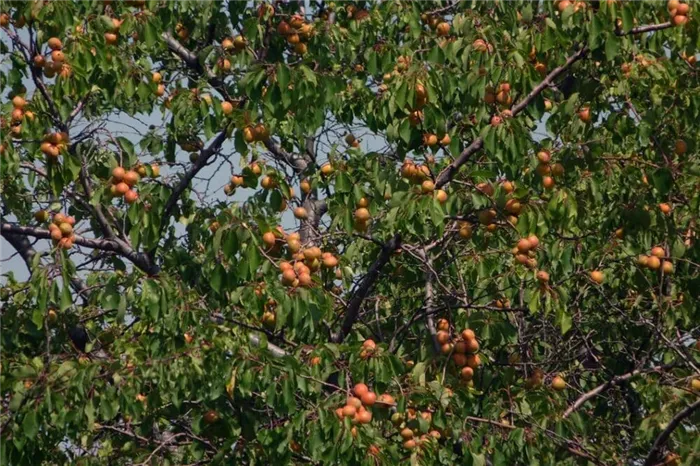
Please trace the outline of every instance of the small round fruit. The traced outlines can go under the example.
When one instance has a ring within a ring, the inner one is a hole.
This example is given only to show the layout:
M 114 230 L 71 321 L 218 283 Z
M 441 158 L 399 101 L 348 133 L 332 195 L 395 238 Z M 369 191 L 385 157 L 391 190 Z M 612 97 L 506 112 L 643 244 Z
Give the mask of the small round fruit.
M 369 389 L 367 385 L 363 383 L 357 383 L 353 388 L 353 392 L 356 396 L 360 398 L 364 395 L 368 393 L 369 393 Z
M 221 103 L 222 114 L 223 113 L 224 115 L 228 115 L 232 113 L 234 109 L 233 105 L 229 102 L 225 101 Z
M 421 185 L 421 191 L 425 194 L 431 193 L 434 191 L 435 187 L 434 182 L 430 180 L 425 180 Z
M 463 343 L 463 347 L 465 351 L 465 353 L 476 353 L 479 349 L 479 344 L 476 338 L 471 338 L 469 339 L 465 339 L 460 343 Z
M 437 33 L 438 36 L 443 37 L 448 35 L 450 31 L 450 24 L 445 22 L 442 22 L 437 25 L 436 29 Z
M 465 223 L 461 225 L 458 232 L 460 237 L 464 239 L 470 239 L 473 233 L 472 229 L 471 224 L 465 222 Z
M 541 151 L 537 153 L 537 159 L 538 159 L 540 163 L 545 164 L 549 163 L 551 159 L 551 154 L 547 151 Z
M 368 221 L 370 218 L 370 213 L 368 209 L 363 207 L 361 207 L 356 210 L 354 214 L 357 221 L 364 222 Z
M 34 215 L 35 220 L 42 223 L 46 222 L 49 218 L 49 213 L 45 210 L 38 210 Z
M 375 393 L 370 391 L 361 396 L 361 401 L 363 405 L 368 406 L 372 406 L 375 404 L 377 397 Z
M 62 48 L 62 44 L 61 40 L 55 37 L 51 37 L 47 42 L 48 47 L 52 50 L 61 50 Z
M 651 249 L 651 255 L 657 257 L 657 258 L 661 258 L 665 257 L 665 251 L 663 247 L 657 246 Z
M 597 270 L 593 270 L 595 271 L 590 272 L 590 278 L 595 282 L 598 284 L 602 284 L 604 280 L 604 276 L 603 272 Z
M 405 427 L 407 428 L 402 429 L 400 433 L 400 435 L 404 440 L 408 440 L 412 439 L 414 435 L 413 431 L 409 428 Z
M 363 424 L 368 424 L 370 423 L 372 419 L 372 415 L 370 411 L 365 410 L 357 413 L 356 418 L 358 423 Z
M 464 329 L 461 334 L 463 340 L 467 341 L 468 340 L 475 340 L 476 338 L 475 332 L 471 329 Z
M 682 155 L 686 153 L 687 151 L 687 144 L 685 141 L 681 140 L 677 140 L 675 143 L 674 152 L 678 155 Z
M 216 411 L 212 410 L 208 410 L 204 415 L 203 418 L 206 424 L 213 424 L 219 420 L 219 415 Z
M 450 338 L 450 334 L 447 331 L 441 330 L 436 333 L 436 339 L 439 344 L 443 345 L 449 342 Z
M 276 238 L 273 232 L 267 232 L 262 235 L 263 242 L 268 248 L 270 248 L 274 246 L 276 242 Z
M 662 268 L 664 274 L 669 275 L 673 273 L 674 269 L 674 267 L 672 263 L 668 261 L 663 261 Z
M 129 185 L 124 182 L 119 182 L 119 183 L 115 185 L 115 189 L 117 196 L 124 196 L 130 189 Z
M 591 121 L 591 115 L 590 108 L 588 107 L 583 107 L 578 113 L 578 117 L 582 122 L 587 123 Z
M 326 163 L 321 166 L 321 174 L 325 176 L 328 176 L 332 174 L 334 170 L 333 166 L 329 163 Z
M 466 381 L 468 381 L 472 380 L 474 375 L 474 371 L 471 367 L 467 366 L 466 366 L 461 369 L 460 374 L 461 378 Z
M 539 281 L 543 283 L 547 283 L 548 282 L 550 278 L 549 274 L 545 271 L 541 271 L 537 272 L 536 276 Z
M 519 240 L 517 244 L 517 248 L 519 252 L 523 253 L 527 253 L 529 250 L 533 248 L 533 247 L 529 240 L 524 238 L 520 240 Z
M 293 212 L 295 217 L 298 219 L 306 219 L 308 218 L 308 214 L 307 210 L 303 207 L 300 206 L 295 208 Z
M 661 266 L 661 260 L 657 257 L 652 255 L 647 257 L 647 261 L 646 265 L 649 269 L 654 270 L 658 270 Z
M 543 187 L 548 190 L 552 189 L 555 185 L 555 182 L 553 178 L 549 176 L 544 176 L 542 180 Z
M 125 173 L 123 178 L 123 182 L 132 187 L 137 184 L 140 178 L 137 172 L 132 170 L 130 170 Z
M 659 206 L 659 208 L 663 214 L 668 215 L 671 213 L 672 209 L 671 205 L 667 203 L 660 203 Z
M 467 363 L 467 358 L 465 354 L 456 352 L 458 345 L 464 342 L 458 342 L 455 346 L 455 352 L 452 354 L 452 358 L 454 362 L 457 367 L 464 367 Z
M 125 200 L 128 204 L 132 204 L 136 202 L 137 201 L 139 196 L 137 192 L 131 189 L 124 194 L 124 198 Z
M 555 390 L 557 391 L 561 391 L 566 388 L 566 384 L 565 380 L 561 377 L 560 376 L 556 376 L 552 379 L 551 383 L 551 387 Z

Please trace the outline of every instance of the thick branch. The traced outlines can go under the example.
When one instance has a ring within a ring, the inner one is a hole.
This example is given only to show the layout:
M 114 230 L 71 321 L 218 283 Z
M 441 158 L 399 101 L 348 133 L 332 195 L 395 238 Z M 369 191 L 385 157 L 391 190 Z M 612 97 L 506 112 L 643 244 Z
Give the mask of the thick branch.
M 162 37 L 170 50 L 185 62 L 188 67 L 200 74 L 204 74 L 206 71 L 206 78 L 217 81 L 217 86 L 221 85 L 221 81 L 209 70 L 205 70 L 200 63 L 196 54 L 185 47 L 168 32 L 162 33 Z
M 75 235 L 74 240 L 75 244 L 94 249 L 113 252 L 125 257 L 146 273 L 152 275 L 158 273 L 159 268 L 153 264 L 145 254 L 136 252 L 132 249 L 125 246 L 122 242 L 117 239 L 93 239 Z M 2 223 L 1 230 L 3 236 L 19 235 L 45 239 L 51 239 L 51 231 L 34 227 L 23 226 L 6 223 Z
M 696 410 L 700 407 L 700 400 L 697 400 L 674 416 L 667 426 L 656 439 L 644 463 L 644 466 L 650 466 L 656 463 L 659 458 L 660 449 L 665 445 L 673 431 L 678 427 L 683 420 L 691 415 Z
M 511 108 L 512 116 L 515 117 L 520 113 L 540 94 L 547 88 L 553 84 L 554 80 L 566 71 L 576 62 L 583 58 L 588 51 L 588 47 L 584 47 L 573 55 L 568 58 L 564 64 L 556 68 L 549 73 L 540 84 L 533 89 L 527 96 Z M 440 188 L 449 183 L 457 172 L 464 164 L 468 162 L 472 155 L 480 150 L 483 146 L 484 142 L 483 138 L 477 137 L 469 146 L 465 148 L 455 160 L 441 171 L 437 177 L 435 182 L 436 188 Z
M 275 345 L 271 343 L 267 342 L 266 348 L 274 358 L 284 358 L 288 354 L 282 349 Z M 249 332 L 248 337 L 251 344 L 256 347 L 262 347 L 262 341 L 259 336 Z
M 301 174 L 306 170 L 310 163 L 310 158 L 304 157 L 303 155 L 290 153 L 286 151 L 273 141 L 268 138 L 264 143 L 266 147 L 275 158 L 291 166 L 297 174 Z
M 399 234 L 396 234 L 383 246 L 377 258 L 372 264 L 359 285 L 348 305 L 340 331 L 332 336 L 331 339 L 334 343 L 341 343 L 349 333 L 358 317 L 361 305 L 379 276 L 382 269 L 388 262 L 394 251 L 400 247 L 401 243 L 401 238 Z
M 602 393 L 603 392 L 632 378 L 640 374 L 664 370 L 671 366 L 658 366 L 648 369 L 638 369 L 625 374 L 614 377 L 610 380 L 585 393 L 576 400 L 563 414 L 562 418 L 566 418 L 579 408 L 586 402 Z
M 202 168 L 204 168 L 211 157 L 220 150 L 227 136 L 227 130 L 226 128 L 221 131 L 207 147 L 201 150 L 200 154 L 193 165 L 185 172 L 184 176 L 176 186 L 167 201 L 164 210 L 161 226 L 161 233 L 167 227 L 171 215 L 181 195 L 187 188 L 192 180 Z
M 639 34 L 647 32 L 651 32 L 665 29 L 673 27 L 673 23 L 669 22 L 664 23 L 647 25 L 636 27 L 626 32 L 619 30 L 615 31 L 617 36 L 623 36 L 630 35 Z

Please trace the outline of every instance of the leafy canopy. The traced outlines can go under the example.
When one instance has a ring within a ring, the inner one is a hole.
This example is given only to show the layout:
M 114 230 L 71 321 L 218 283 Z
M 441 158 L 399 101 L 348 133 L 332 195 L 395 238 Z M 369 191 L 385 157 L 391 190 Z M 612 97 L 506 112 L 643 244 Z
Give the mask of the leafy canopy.
M 698 245 L 700 96 L 696 59 L 700 30 L 690 5 L 672 2 L 317 2 L 299 3 L 88 1 L 12 1 L 3 3 L 2 139 L 1 160 L 4 256 L 19 253 L 2 268 L 2 464 L 402 464 L 698 464 L 698 435 L 700 249 Z

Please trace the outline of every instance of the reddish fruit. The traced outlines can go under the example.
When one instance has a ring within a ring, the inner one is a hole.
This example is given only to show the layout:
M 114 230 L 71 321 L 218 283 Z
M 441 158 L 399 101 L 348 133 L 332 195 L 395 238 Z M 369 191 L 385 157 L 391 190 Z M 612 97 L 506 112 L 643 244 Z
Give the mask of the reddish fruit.
M 116 193 L 118 196 L 122 196 L 126 194 L 129 190 L 129 185 L 124 182 L 121 182 L 117 184 L 116 183 L 115 188 Z
M 362 383 L 357 383 L 353 388 L 353 392 L 356 396 L 361 398 L 365 394 L 369 393 L 369 389 L 366 384 Z
M 470 367 L 466 366 L 461 369 L 460 374 L 461 378 L 467 381 L 469 381 L 473 379 L 474 374 L 474 370 Z
M 652 270 L 658 270 L 661 266 L 661 261 L 658 257 L 654 256 L 647 256 L 646 266 Z
M 135 203 L 138 199 L 138 193 L 135 191 L 130 189 L 124 194 L 124 198 L 127 203 L 131 204 Z
M 51 37 L 47 42 L 48 47 L 52 50 L 61 50 L 62 48 L 62 44 L 61 40 L 55 37 Z
M 361 401 L 363 405 L 367 406 L 371 406 L 375 404 L 377 397 L 375 393 L 373 392 L 368 392 L 361 396 Z
M 123 179 L 123 182 L 127 184 L 128 186 L 132 187 L 137 184 L 140 178 L 137 172 L 132 170 L 125 172 Z
M 590 273 L 590 276 L 592 280 L 598 284 L 602 284 L 604 280 L 604 275 L 601 271 L 595 270 Z

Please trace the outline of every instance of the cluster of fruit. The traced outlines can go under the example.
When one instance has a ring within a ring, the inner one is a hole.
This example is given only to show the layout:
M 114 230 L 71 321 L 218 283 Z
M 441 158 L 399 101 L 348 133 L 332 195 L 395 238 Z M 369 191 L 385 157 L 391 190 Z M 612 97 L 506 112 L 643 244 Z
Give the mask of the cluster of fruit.
M 391 422 L 398 428 L 400 437 L 403 441 L 403 447 L 408 450 L 413 450 L 422 446 L 428 442 L 437 441 L 442 437 L 438 430 L 432 429 L 426 434 L 420 434 L 419 426 L 416 422 L 412 422 L 419 417 L 430 425 L 432 422 L 432 413 L 429 411 L 418 411 L 413 408 L 407 408 L 405 416 L 403 413 L 394 413 L 391 418 Z
M 243 136 L 244 140 L 248 143 L 257 142 L 262 142 L 268 140 L 270 135 L 268 128 L 262 123 L 259 123 L 255 125 L 250 125 L 243 128 Z
M 57 159 L 63 149 L 64 151 L 69 141 L 68 133 L 63 132 L 53 132 L 44 136 L 40 147 L 41 152 L 51 159 Z
M 511 86 L 508 82 L 500 83 L 496 89 L 490 86 L 486 88 L 484 98 L 485 103 L 490 104 L 498 103 L 501 107 L 505 108 L 509 108 L 513 103 L 513 99 L 511 93 Z
M 15 96 L 12 100 L 13 109 L 11 113 L 11 134 L 13 138 L 20 138 L 21 136 L 22 128 L 21 123 L 25 118 L 30 121 L 33 121 L 34 117 L 34 113 L 25 109 L 27 102 L 22 96 Z M 2 126 L 5 127 L 5 119 L 3 116 L 2 121 Z
M 448 35 L 451 28 L 450 24 L 445 21 L 442 17 L 436 15 L 432 15 L 428 13 L 422 13 L 421 16 L 421 21 L 425 24 L 429 26 L 429 28 L 436 31 L 438 37 L 444 37 Z
M 573 6 L 574 12 L 585 10 L 586 6 L 587 6 L 585 2 L 580 0 L 575 1 L 565 0 L 561 0 L 555 3 L 555 7 L 556 6 L 559 12 L 563 13 L 569 6 Z
M 248 165 L 248 168 L 256 179 L 255 185 L 246 182 L 246 178 L 241 175 L 232 175 L 229 182 L 224 188 L 224 193 L 228 196 L 233 195 L 237 187 L 250 188 L 254 188 L 257 184 L 257 179 L 262 173 L 262 168 L 257 162 L 253 162 Z M 192 152 L 190 159 L 193 163 L 197 160 L 198 154 Z
M 479 355 L 477 353 L 480 347 L 475 332 L 471 329 L 464 329 L 455 339 L 450 330 L 450 324 L 448 320 L 444 319 L 440 319 L 437 323 L 436 342 L 441 345 L 440 351 L 445 355 L 451 355 L 453 361 L 460 370 L 460 375 L 463 380 L 467 381 L 471 381 L 474 375 L 474 371 L 480 366 L 481 362 Z
M 516 262 L 529 268 L 533 268 L 537 266 L 536 254 L 536 250 L 540 243 L 538 237 L 534 235 L 530 235 L 529 237 L 520 239 L 511 251 L 514 254 Z
M 356 231 L 363 232 L 368 229 L 371 218 L 371 214 L 368 208 L 369 204 L 369 200 L 364 197 L 358 201 L 356 209 L 354 213 L 354 227 Z
M 672 23 L 677 26 L 681 26 L 685 25 L 688 21 L 688 13 L 690 12 L 690 8 L 689 4 L 685 3 L 681 3 L 680 0 L 669 0 L 667 4 L 668 11 L 669 11 Z
M 276 316 L 277 302 L 272 298 L 268 298 L 265 304 L 262 318 L 262 322 L 263 326 L 269 330 L 274 330 L 276 323 Z
M 432 178 L 431 170 L 427 164 L 416 164 L 413 160 L 406 158 L 403 163 L 400 170 L 402 176 L 412 183 L 421 185 L 421 192 L 424 194 L 433 194 L 436 200 L 443 204 L 448 201 L 448 195 L 443 189 L 435 189 L 435 184 Z M 445 135 L 444 139 L 450 136 Z
M 75 237 L 73 226 L 75 225 L 75 218 L 61 213 L 56 213 L 53 217 L 52 222 L 49 226 L 49 230 L 51 235 L 51 238 L 58 247 L 65 249 L 69 249 L 74 245 Z M 45 211 L 39 211 L 44 213 L 44 218 L 47 216 Z
M 162 74 L 159 72 L 153 72 L 152 75 L 151 79 L 152 83 L 156 84 L 156 86 L 155 95 L 159 97 L 164 95 L 165 91 L 165 86 L 162 82 L 163 78 Z
M 128 204 L 132 204 L 138 200 L 138 193 L 133 189 L 139 181 L 140 177 L 136 171 L 132 170 L 127 171 L 122 167 L 115 167 L 112 171 L 112 176 L 110 180 L 111 184 L 110 189 L 110 194 L 115 197 L 123 197 Z
M 541 369 L 537 368 L 532 371 L 529 377 L 526 378 L 524 384 L 526 388 L 530 389 L 539 387 L 543 385 L 545 378 L 545 373 Z M 551 388 L 557 391 L 563 391 L 567 385 L 565 379 L 560 375 L 556 375 L 551 379 L 550 384 Z
M 542 184 L 545 189 L 550 190 L 556 185 L 554 177 L 559 177 L 563 176 L 565 170 L 561 163 L 557 163 L 551 164 L 551 153 L 546 150 L 542 150 L 537 153 L 538 164 L 536 168 L 536 173 L 542 177 Z
M 353 388 L 353 392 L 354 396 L 349 396 L 346 401 L 345 405 L 336 409 L 335 412 L 338 419 L 350 418 L 353 424 L 367 424 L 371 422 L 372 416 L 371 407 L 378 403 L 386 407 L 393 406 L 395 402 L 394 398 L 388 394 L 383 394 L 378 397 L 376 393 L 372 392 L 366 384 L 362 383 L 358 383 Z
M 107 45 L 116 45 L 118 41 L 119 35 L 119 30 L 124 20 L 117 18 L 111 18 L 111 25 L 107 31 L 103 35 L 104 38 Z
M 330 252 L 322 252 L 319 247 L 311 247 L 295 253 L 292 262 L 283 261 L 278 265 L 281 273 L 281 281 L 283 285 L 293 287 L 309 287 L 313 285 L 312 273 L 316 272 L 322 267 L 328 269 L 332 269 L 336 267 L 338 263 L 338 259 Z M 300 241 L 297 233 L 293 233 L 288 236 L 288 242 L 297 243 Z M 266 243 L 266 244 L 273 239 L 268 236 Z M 268 232 L 269 233 L 274 237 L 274 233 Z
M 313 25 L 305 22 L 303 16 L 299 15 L 293 15 L 288 22 L 283 20 L 277 25 L 277 31 L 289 44 L 293 46 L 295 52 L 300 55 L 304 55 L 308 50 L 307 44 L 305 42 L 312 37 L 314 30 Z
M 377 352 L 377 347 L 375 342 L 371 339 L 366 339 L 363 343 L 359 355 L 361 359 L 368 359 Z
M 47 60 L 45 56 L 41 54 L 37 54 L 33 59 L 33 66 L 38 71 L 43 71 L 44 76 L 48 78 L 53 78 L 58 72 L 60 77 L 67 78 L 72 75 L 72 69 L 66 62 L 66 58 L 63 49 L 62 41 L 56 37 L 52 37 L 48 39 L 47 44 L 51 51 L 50 56 L 51 60 Z
M 638 259 L 638 264 L 653 270 L 662 269 L 664 274 L 668 275 L 673 273 L 674 269 L 673 265 L 666 257 L 666 253 L 664 248 L 660 246 L 657 246 L 652 248 L 649 255 L 640 255 Z

